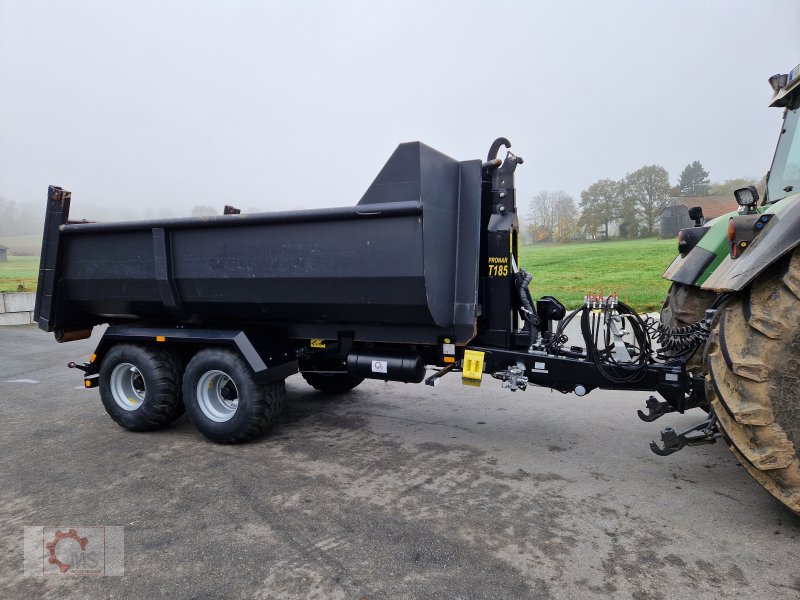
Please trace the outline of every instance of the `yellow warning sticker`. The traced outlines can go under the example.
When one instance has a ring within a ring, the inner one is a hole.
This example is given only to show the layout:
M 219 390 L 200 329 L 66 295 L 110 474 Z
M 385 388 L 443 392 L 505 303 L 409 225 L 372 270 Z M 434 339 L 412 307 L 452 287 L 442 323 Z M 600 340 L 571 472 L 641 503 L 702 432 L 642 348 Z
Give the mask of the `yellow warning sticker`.
M 311 339 L 310 342 L 310 346 L 313 348 L 326 348 L 326 341 L 323 339 Z
M 469 350 L 465 350 L 463 360 L 462 380 L 476 380 L 480 381 L 482 378 L 485 353 L 480 351 Z

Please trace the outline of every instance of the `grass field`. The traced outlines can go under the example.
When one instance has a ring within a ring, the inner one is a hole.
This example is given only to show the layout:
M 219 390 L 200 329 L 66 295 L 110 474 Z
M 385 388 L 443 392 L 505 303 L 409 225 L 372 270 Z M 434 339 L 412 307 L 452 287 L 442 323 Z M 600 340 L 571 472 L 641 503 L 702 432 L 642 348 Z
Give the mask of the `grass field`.
M 617 292 L 618 298 L 638 311 L 652 311 L 660 307 L 670 283 L 662 278 L 661 274 L 672 261 L 677 253 L 677 244 L 674 239 L 664 240 L 651 238 L 640 240 L 561 244 L 542 244 L 522 246 L 520 250 L 521 266 L 534 276 L 530 288 L 534 298 L 546 295 L 555 296 L 570 309 L 576 307 L 582 302 L 587 291 L 608 293 Z
M 571 309 L 579 305 L 587 291 L 610 293 L 616 291 L 620 299 L 640 311 L 659 309 L 669 285 L 660 275 L 676 255 L 676 241 L 651 239 L 641 240 L 562 244 L 542 244 L 521 246 L 521 265 L 533 275 L 531 290 L 535 298 L 545 295 L 555 296 Z M 8 262 L 0 263 L 0 292 L 17 291 L 36 291 L 39 256 L 32 256 L 10 256 Z M 0 243 L 13 248 L 8 242 L 9 238 L 2 238 Z M 21 241 L 30 242 L 24 236 Z
M 0 292 L 35 291 L 37 286 L 39 262 L 39 256 L 8 256 L 8 262 L 0 262 Z

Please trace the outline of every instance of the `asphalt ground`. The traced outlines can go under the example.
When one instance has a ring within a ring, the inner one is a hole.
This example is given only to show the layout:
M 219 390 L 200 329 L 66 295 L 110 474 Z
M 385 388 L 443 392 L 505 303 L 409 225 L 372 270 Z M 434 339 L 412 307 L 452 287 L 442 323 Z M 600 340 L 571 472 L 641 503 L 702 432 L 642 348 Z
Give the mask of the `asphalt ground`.
M 424 598 L 637 598 L 800 598 L 800 522 L 747 475 L 722 443 L 686 449 L 665 459 L 652 454 L 647 445 L 665 426 L 685 427 L 701 419 L 699 410 L 643 424 L 634 414 L 648 394 L 595 391 L 583 398 L 537 389 L 511 393 L 489 378 L 480 388 L 462 386 L 458 375 L 447 376 L 437 388 L 367 381 L 345 397 L 325 400 L 296 375 L 287 381 L 289 403 L 278 425 L 261 440 L 241 446 L 220 446 L 204 440 L 184 417 L 162 432 L 138 434 L 120 429 L 104 412 L 96 390 L 82 390 L 80 373 L 64 368 L 69 360 L 86 360 L 99 338 L 60 345 L 32 326 L 0 328 L 0 553 L 0 598 Z M 98 525 L 124 526 L 125 574 L 120 577 L 25 577 L 23 571 L 23 526 Z

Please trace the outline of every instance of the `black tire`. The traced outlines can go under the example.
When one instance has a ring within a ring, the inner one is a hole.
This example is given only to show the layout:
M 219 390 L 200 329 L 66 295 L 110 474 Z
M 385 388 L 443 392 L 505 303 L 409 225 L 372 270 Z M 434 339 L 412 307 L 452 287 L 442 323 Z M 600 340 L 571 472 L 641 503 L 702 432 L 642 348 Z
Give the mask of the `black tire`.
M 131 431 L 151 431 L 166 426 L 182 414 L 183 406 L 180 397 L 180 378 L 176 363 L 169 353 L 161 349 L 129 344 L 119 344 L 112 347 L 102 359 L 99 375 L 99 388 L 101 400 L 106 411 L 117 424 Z
M 275 422 L 285 403 L 285 385 L 283 380 L 263 385 L 256 383 L 250 368 L 238 354 L 226 349 L 210 348 L 199 351 L 190 361 L 183 376 L 183 394 L 187 415 L 201 433 L 210 440 L 220 443 L 237 443 L 249 441 L 262 434 Z
M 302 376 L 308 384 L 325 395 L 336 395 L 345 393 L 350 391 L 364 381 L 364 378 L 355 377 L 345 373 L 332 373 L 302 372 Z
M 185 413 L 185 409 L 181 387 L 182 383 L 183 370 L 184 368 L 182 362 L 173 353 L 166 349 L 163 349 L 162 352 L 170 363 L 170 366 L 175 374 L 178 385 L 178 389 L 176 393 L 177 400 L 173 411 L 169 418 L 169 423 L 173 422 L 179 418 Z
M 705 310 L 711 308 L 718 296 L 717 292 L 700 289 L 699 287 L 673 282 L 669 289 L 661 310 L 660 317 L 661 323 L 669 327 L 676 328 L 684 327 L 705 319 Z M 688 358 L 687 369 L 690 373 L 700 376 L 705 376 L 705 367 L 703 363 L 703 349 L 699 349 Z
M 795 513 L 800 514 L 800 327 L 800 249 L 796 249 L 791 256 L 757 278 L 748 290 L 733 297 L 716 316 L 705 354 L 707 367 L 706 392 L 724 435 L 737 459 L 762 486 Z

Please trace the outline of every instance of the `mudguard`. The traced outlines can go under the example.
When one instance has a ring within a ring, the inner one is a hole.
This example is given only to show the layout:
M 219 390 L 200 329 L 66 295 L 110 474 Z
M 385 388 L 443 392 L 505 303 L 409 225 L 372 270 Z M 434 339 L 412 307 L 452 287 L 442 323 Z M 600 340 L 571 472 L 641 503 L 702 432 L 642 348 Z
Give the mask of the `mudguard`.
M 733 292 L 742 290 L 760 274 L 782 257 L 793 250 L 800 242 L 800 196 L 782 201 L 775 205 L 774 216 L 745 252 L 736 260 L 727 255 L 719 265 L 702 284 L 700 288 L 722 292 Z
M 690 286 L 701 286 L 709 276 L 722 262 L 728 252 L 727 226 L 729 218 L 739 213 L 733 212 L 716 218 L 706 223 L 706 232 L 687 254 L 678 254 L 662 275 L 665 279 Z
M 298 372 L 298 363 L 291 349 L 276 342 L 261 330 L 248 331 L 175 327 L 141 327 L 125 325 L 108 326 L 95 351 L 91 362 L 99 369 L 100 362 L 113 345 L 119 343 L 132 343 L 168 346 L 178 344 L 201 346 L 228 346 L 236 350 L 252 369 L 256 383 L 268 383 L 284 379 Z

